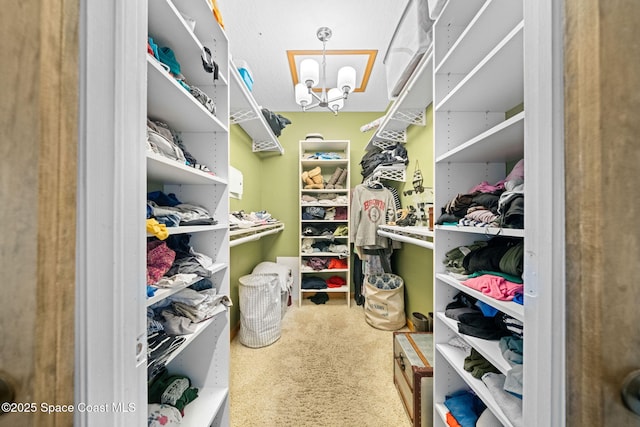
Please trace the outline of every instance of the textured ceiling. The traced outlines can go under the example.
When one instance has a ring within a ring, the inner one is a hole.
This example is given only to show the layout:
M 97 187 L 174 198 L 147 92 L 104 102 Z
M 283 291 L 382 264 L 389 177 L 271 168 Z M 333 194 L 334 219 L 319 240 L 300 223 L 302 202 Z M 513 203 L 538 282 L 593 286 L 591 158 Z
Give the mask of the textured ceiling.
M 316 30 L 325 25 L 332 29 L 333 36 L 326 46 L 326 50 L 378 50 L 365 91 L 351 93 L 342 111 L 366 111 L 383 112 L 389 104 L 384 66 L 384 56 L 396 27 L 409 0 L 321 0 L 313 2 L 306 0 L 217 0 L 223 19 L 230 44 L 230 53 L 234 61 L 246 60 L 254 78 L 253 94 L 259 104 L 274 111 L 297 111 L 301 108 L 295 103 L 292 76 L 286 51 L 297 50 L 322 50 L 322 43 L 316 38 Z M 327 59 L 327 86 L 334 87 L 338 64 L 335 58 Z M 362 73 L 365 63 L 361 57 L 353 57 L 352 63 L 358 71 L 357 82 L 359 87 L 362 82 Z M 350 56 L 341 56 L 338 62 L 349 63 Z M 312 111 L 326 111 L 321 108 Z

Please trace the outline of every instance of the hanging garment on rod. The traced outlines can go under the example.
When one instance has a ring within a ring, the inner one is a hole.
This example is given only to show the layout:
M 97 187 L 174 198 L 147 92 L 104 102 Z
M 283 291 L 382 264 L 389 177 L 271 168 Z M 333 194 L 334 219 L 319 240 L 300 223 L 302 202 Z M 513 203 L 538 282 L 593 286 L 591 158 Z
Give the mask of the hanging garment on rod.
M 395 217 L 395 202 L 393 196 L 390 191 L 382 186 L 379 188 L 373 188 L 364 184 L 359 184 L 354 188 L 351 207 L 351 222 L 350 227 L 351 239 L 355 246 L 357 252 L 361 248 L 388 248 L 388 239 L 377 234 L 378 225 L 386 224 L 386 220 L 387 210 L 392 210 Z
M 364 296 L 363 287 L 365 278 L 368 274 L 383 273 L 392 273 L 391 264 L 391 259 L 392 249 L 363 249 L 362 254 L 362 258 L 355 256 L 353 265 L 354 299 L 358 305 L 364 305 Z

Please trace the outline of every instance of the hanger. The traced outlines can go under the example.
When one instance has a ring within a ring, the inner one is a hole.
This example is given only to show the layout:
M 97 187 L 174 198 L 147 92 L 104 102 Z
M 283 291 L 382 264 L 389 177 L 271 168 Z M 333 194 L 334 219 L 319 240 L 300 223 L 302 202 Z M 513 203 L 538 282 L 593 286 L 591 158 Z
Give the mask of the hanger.
M 374 173 L 365 179 L 364 184 L 368 187 L 372 189 L 380 189 L 384 187 L 381 181 L 380 180 L 380 174 L 378 173 Z

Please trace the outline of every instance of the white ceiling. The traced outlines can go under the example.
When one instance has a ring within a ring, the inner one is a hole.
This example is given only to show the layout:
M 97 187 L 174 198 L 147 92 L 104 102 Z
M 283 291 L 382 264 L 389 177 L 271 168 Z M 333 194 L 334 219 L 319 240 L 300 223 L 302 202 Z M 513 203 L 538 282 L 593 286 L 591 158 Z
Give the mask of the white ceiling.
M 254 79 L 253 93 L 258 103 L 271 110 L 281 112 L 301 110 L 294 100 L 294 89 L 287 56 L 287 50 L 322 50 L 322 43 L 316 38 L 316 29 L 326 25 L 332 29 L 333 35 L 326 45 L 326 50 L 378 50 L 366 91 L 351 93 L 342 111 L 367 111 L 380 112 L 385 111 L 389 103 L 383 59 L 396 27 L 409 0 L 262 0 L 217 0 L 230 44 L 230 53 L 234 61 L 245 60 L 248 64 Z M 335 87 L 335 77 L 331 78 L 337 72 L 328 57 L 327 62 L 327 86 Z M 358 75 L 356 82 L 360 85 L 362 75 Z M 362 64 L 362 57 L 352 59 Z M 315 109 L 314 111 L 328 111 L 325 109 Z

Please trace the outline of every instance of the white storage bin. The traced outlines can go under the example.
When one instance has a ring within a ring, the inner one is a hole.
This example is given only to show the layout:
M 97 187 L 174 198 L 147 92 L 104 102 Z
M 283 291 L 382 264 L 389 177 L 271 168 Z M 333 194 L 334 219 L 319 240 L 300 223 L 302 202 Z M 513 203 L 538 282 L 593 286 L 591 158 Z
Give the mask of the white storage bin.
M 432 27 L 433 21 L 429 16 L 428 4 L 426 0 L 410 0 L 405 9 L 391 40 L 384 59 L 388 96 L 390 100 L 398 96 L 420 60 L 432 42 Z

